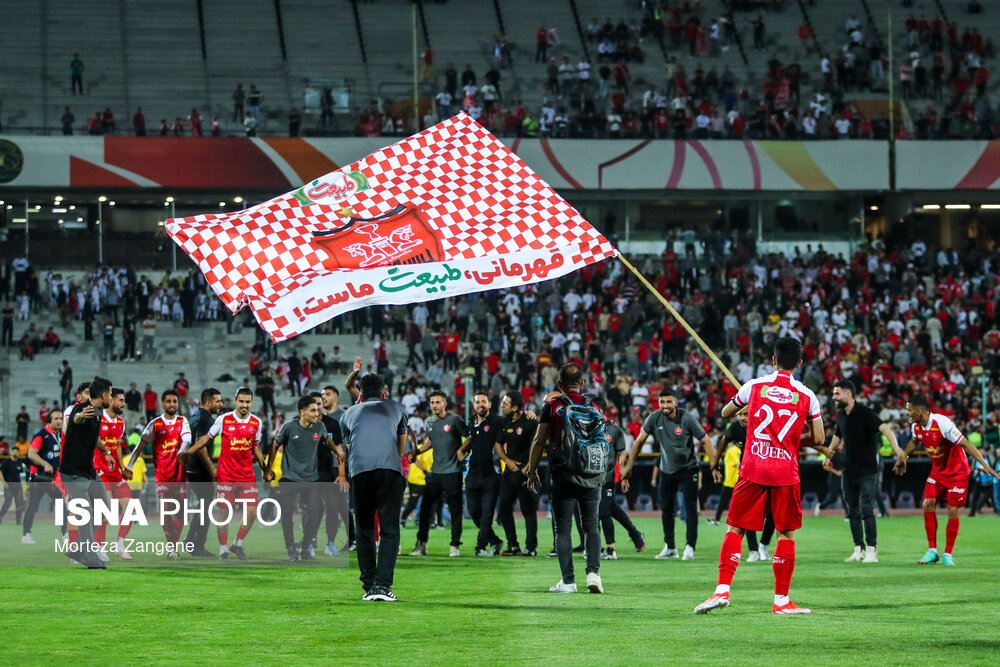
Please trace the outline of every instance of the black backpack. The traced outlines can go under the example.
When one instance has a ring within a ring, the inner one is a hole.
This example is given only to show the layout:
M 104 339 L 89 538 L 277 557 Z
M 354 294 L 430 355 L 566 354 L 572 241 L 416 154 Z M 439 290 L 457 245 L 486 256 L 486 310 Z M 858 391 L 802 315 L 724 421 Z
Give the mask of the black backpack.
M 584 404 L 576 405 L 566 395 L 559 395 L 558 399 L 565 407 L 561 441 L 558 446 L 561 460 L 563 464 L 581 486 L 588 488 L 597 488 L 603 485 L 606 473 L 612 465 L 611 438 L 607 422 L 585 395 Z

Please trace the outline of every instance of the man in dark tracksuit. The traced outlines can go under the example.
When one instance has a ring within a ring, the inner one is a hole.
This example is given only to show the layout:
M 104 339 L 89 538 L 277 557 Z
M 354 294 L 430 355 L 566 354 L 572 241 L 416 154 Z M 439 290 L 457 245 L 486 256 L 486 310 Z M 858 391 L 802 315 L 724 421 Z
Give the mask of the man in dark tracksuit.
M 63 498 L 63 494 L 53 482 L 58 471 L 63 441 L 62 428 L 63 413 L 55 409 L 49 416 L 49 423 L 31 439 L 28 457 L 31 463 L 28 489 L 28 504 L 23 518 L 22 533 L 22 544 L 34 544 L 35 542 L 31 534 L 34 518 L 43 497 L 47 495 L 54 501 Z M 64 524 L 63 530 L 64 534 L 67 529 Z
M 215 499 L 215 487 L 214 482 L 215 468 L 209 451 L 215 447 L 207 447 L 188 459 L 186 466 L 186 473 L 189 487 L 197 498 L 205 503 L 206 507 Z M 202 391 L 200 399 L 201 405 L 191 420 L 192 443 L 200 438 L 208 433 L 222 409 L 223 403 L 220 390 L 213 388 L 207 388 Z M 215 557 L 213 553 L 207 550 L 206 544 L 209 522 L 203 518 L 203 513 L 192 517 L 186 540 L 194 545 L 190 555 L 201 557 Z
M 614 547 L 615 543 L 615 529 L 614 522 L 618 521 L 626 530 L 638 553 L 645 549 L 646 544 L 644 535 L 637 529 L 623 509 L 615 503 L 614 499 L 619 468 L 618 463 L 626 449 L 624 434 L 621 428 L 610 421 L 607 427 L 612 439 L 613 464 L 607 473 L 601 493 L 599 516 L 605 538 L 606 550 L 602 558 L 608 560 L 617 560 L 617 554 Z M 603 417 L 606 407 L 604 399 L 596 399 L 595 404 Z
M 466 496 L 470 514 L 478 530 L 475 555 L 488 557 L 499 554 L 502 542 L 493 530 L 493 523 L 500 486 L 500 478 L 494 446 L 504 420 L 499 415 L 490 415 L 491 403 L 486 393 L 481 392 L 474 394 L 474 406 L 475 416 L 469 427 L 469 439 L 466 446 L 470 451 L 469 468 L 466 480 Z
M 500 520 L 503 526 L 507 543 L 503 556 L 535 556 L 537 548 L 537 515 L 538 497 L 526 487 L 526 478 L 522 471 L 528 460 L 530 449 L 537 427 L 537 421 L 525 417 L 523 396 L 518 392 L 510 392 L 503 397 L 501 407 L 505 418 L 496 445 L 496 452 L 504 460 L 505 468 L 500 485 Z M 526 540 L 524 553 L 520 549 L 513 513 L 513 504 L 516 499 L 525 521 Z

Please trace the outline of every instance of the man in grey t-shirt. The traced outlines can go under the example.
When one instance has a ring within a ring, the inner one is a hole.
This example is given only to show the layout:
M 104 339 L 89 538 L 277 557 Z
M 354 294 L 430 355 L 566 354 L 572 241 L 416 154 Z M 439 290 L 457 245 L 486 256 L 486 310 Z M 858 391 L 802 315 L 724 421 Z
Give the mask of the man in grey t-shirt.
M 654 486 L 659 485 L 660 504 L 665 546 L 656 558 L 661 559 L 678 557 L 674 536 L 674 518 L 677 491 L 682 492 L 686 514 L 687 542 L 683 556 L 683 560 L 693 560 L 698 531 L 698 505 L 699 462 L 697 451 L 700 444 L 710 458 L 714 455 L 714 447 L 700 423 L 689 413 L 677 408 L 677 399 L 672 389 L 664 387 L 660 392 L 659 401 L 660 410 L 647 417 L 633 445 L 626 468 L 621 473 L 626 478 L 643 444 L 652 436 L 660 451 L 660 463 L 654 468 L 652 482 Z
M 455 414 L 447 413 L 447 397 L 443 392 L 433 391 L 429 397 L 433 416 L 425 422 L 427 436 L 422 446 L 411 454 L 411 462 L 421 453 L 433 448 L 433 465 L 426 477 L 426 485 L 420 511 L 417 542 L 411 556 L 427 555 L 427 544 L 431 519 L 436 500 L 444 493 L 451 517 L 451 539 L 449 555 L 454 558 L 460 555 L 459 547 L 462 533 L 463 501 L 462 487 L 463 483 L 462 472 L 464 461 L 459 459 L 461 449 L 467 439 L 468 428 L 465 422 Z
M 335 446 L 322 421 L 318 404 L 311 396 L 302 396 L 298 402 L 298 419 L 285 424 L 274 439 L 265 470 L 265 482 L 274 478 L 272 467 L 279 450 L 282 450 L 281 471 L 282 475 L 277 491 L 281 514 L 281 520 L 286 549 L 291 561 L 314 560 L 309 548 L 316 536 L 322 515 L 322 502 L 319 495 L 317 460 L 317 448 L 320 444 L 334 451 Z M 300 498 L 303 506 L 303 539 L 298 547 L 294 540 L 294 513 Z M 341 475 L 336 481 L 340 483 L 343 490 L 347 490 L 346 478 Z
M 366 601 L 396 601 L 391 589 L 400 536 L 400 513 L 405 485 L 402 469 L 402 456 L 407 440 L 406 410 L 399 402 L 387 400 L 388 390 L 381 376 L 367 373 L 359 382 L 362 402 L 345 410 L 340 422 L 344 438 L 349 445 L 350 468 L 357 522 L 357 558 Z M 381 539 L 377 559 L 375 551 L 375 523 L 377 515 Z

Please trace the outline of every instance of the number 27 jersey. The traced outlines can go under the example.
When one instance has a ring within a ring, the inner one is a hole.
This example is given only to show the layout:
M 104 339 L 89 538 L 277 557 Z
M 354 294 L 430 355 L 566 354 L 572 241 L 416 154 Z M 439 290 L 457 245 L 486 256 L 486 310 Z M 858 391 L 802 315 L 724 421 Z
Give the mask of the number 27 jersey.
M 819 402 L 813 392 L 786 372 L 779 371 L 750 381 L 743 385 L 733 400 L 738 407 L 749 406 L 746 442 L 739 474 L 741 478 L 765 486 L 787 486 L 799 483 L 798 455 L 803 428 L 821 417 Z

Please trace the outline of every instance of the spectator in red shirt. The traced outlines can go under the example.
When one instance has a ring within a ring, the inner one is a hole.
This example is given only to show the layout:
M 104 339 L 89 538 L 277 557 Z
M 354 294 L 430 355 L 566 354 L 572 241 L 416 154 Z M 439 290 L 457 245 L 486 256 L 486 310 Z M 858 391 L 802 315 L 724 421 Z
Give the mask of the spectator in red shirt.
M 453 330 L 445 335 L 444 340 L 445 347 L 444 352 L 445 353 L 444 362 L 445 370 L 458 370 L 458 351 L 460 343 L 460 336 Z

